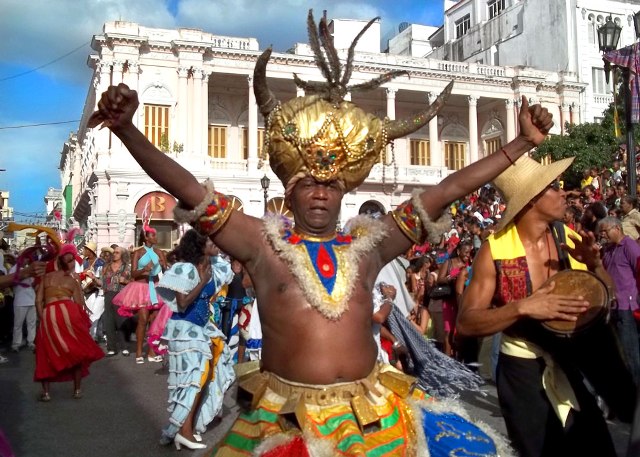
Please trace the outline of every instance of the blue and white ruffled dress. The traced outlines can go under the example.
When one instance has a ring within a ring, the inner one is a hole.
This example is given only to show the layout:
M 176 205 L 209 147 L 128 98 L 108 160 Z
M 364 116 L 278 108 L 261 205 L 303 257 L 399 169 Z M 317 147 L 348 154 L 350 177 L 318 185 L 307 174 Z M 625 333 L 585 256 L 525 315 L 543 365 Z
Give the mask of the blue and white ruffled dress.
M 225 271 L 224 265 L 218 265 L 214 262 L 214 273 L 210 282 L 205 286 L 196 300 L 183 313 L 178 310 L 175 293 L 187 294 L 199 283 L 199 276 L 195 266 L 190 263 L 176 263 L 163 276 L 157 287 L 158 291 L 174 313 L 167 323 L 162 337 L 168 343 L 169 367 L 168 386 L 169 392 L 168 409 L 170 413 L 169 424 L 163 429 L 161 442 L 168 443 L 173 440 L 194 405 L 195 397 L 200 391 L 201 378 L 206 366 L 213 357 L 211 349 L 211 338 L 220 338 L 223 342 L 226 336 L 209 320 L 210 303 L 229 276 Z M 214 377 L 203 394 L 201 405 L 194 419 L 195 432 L 204 433 L 207 426 L 221 410 L 225 393 L 235 378 L 231 353 L 226 343 L 214 369 Z

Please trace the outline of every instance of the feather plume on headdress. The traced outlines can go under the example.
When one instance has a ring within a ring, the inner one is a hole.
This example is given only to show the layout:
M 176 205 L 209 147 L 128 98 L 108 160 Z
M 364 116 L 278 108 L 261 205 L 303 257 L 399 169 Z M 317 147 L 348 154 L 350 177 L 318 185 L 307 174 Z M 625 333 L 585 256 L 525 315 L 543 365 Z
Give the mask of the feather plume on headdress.
M 19 274 L 21 269 L 28 264 L 34 261 L 43 261 L 47 262 L 55 259 L 61 249 L 62 245 L 57 232 L 53 228 L 38 225 L 9 223 L 4 230 L 10 232 L 32 229 L 35 231 L 28 232 L 26 236 L 36 238 L 36 244 L 21 251 L 16 260 L 16 267 L 14 284 L 26 287 L 31 285 L 19 281 Z M 43 244 L 38 237 L 42 233 L 47 235 Z
M 150 207 L 151 196 L 145 203 L 141 216 L 143 225 L 143 229 L 145 233 L 156 233 L 156 230 L 149 225 L 151 219 L 152 213 Z
M 409 74 L 404 70 L 393 70 L 364 83 L 348 85 L 353 69 L 356 43 L 379 18 L 370 20 L 356 37 L 348 49 L 346 65 L 342 66 L 330 32 L 325 12 L 317 28 L 310 9 L 307 19 L 309 41 L 316 64 L 326 81 L 304 81 L 294 73 L 294 83 L 304 90 L 306 95 L 281 104 L 266 84 L 266 67 L 271 54 L 271 48 L 264 51 L 257 61 L 254 71 L 254 91 L 259 108 L 265 119 L 265 142 L 261 158 L 268 156 L 272 169 L 286 188 L 292 177 L 302 173 L 322 182 L 337 180 L 343 184 L 346 191 L 353 190 L 365 180 L 374 164 L 378 162 L 380 154 L 394 139 L 410 134 L 423 126 L 439 112 L 451 92 L 452 82 L 447 86 L 433 104 L 409 119 L 399 120 L 380 119 L 364 111 L 344 98 L 347 93 L 372 90 L 396 77 Z
M 62 245 L 58 254 L 61 257 L 69 253 L 73 255 L 78 263 L 82 263 L 82 259 L 79 255 L 75 243 L 75 239 L 83 234 L 83 230 L 79 228 L 75 227 L 69 230 L 65 235 L 65 244 Z

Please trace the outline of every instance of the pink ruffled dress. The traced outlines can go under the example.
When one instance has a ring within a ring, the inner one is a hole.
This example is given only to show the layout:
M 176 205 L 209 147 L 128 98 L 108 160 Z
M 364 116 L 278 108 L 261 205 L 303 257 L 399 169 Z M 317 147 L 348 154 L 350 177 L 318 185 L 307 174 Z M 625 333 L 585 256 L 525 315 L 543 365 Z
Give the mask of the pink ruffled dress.
M 150 263 L 153 265 L 152 269 L 149 274 L 149 282 L 132 281 L 113 298 L 113 303 L 118 309 L 118 314 L 125 317 L 131 317 L 141 309 L 158 310 L 165 304 L 162 298 L 156 292 L 155 288 L 156 284 L 152 279 L 158 276 L 161 272 L 161 268 L 158 255 L 154 251 L 152 247 L 143 246 L 146 251 L 144 255 L 138 261 L 137 269 L 143 268 Z

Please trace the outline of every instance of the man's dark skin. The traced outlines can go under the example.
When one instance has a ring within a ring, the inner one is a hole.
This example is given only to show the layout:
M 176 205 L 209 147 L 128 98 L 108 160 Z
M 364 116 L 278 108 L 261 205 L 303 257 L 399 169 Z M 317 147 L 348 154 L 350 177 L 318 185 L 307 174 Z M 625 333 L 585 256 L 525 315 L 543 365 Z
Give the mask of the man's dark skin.
M 412 241 L 404 235 L 389 214 L 382 219 L 388 230 L 388 236 L 360 259 L 357 281 L 348 303 L 348 308 L 337 320 L 329 320 L 310 305 L 291 272 L 291 268 L 274 250 L 263 234 L 263 223 L 260 219 L 234 211 L 223 227 L 212 236 L 215 243 L 224 251 L 241 262 L 251 277 L 259 304 L 263 335 L 262 368 L 292 381 L 323 385 L 365 378 L 372 370 L 377 356 L 377 348 L 371 331 L 372 313 L 372 292 L 377 274 L 384 265 L 411 247 Z M 122 84 L 109 88 L 103 95 L 89 125 L 95 125 L 102 122 L 119 138 L 150 177 L 178 199 L 185 208 L 195 207 L 205 198 L 206 190 L 192 174 L 156 149 L 130 121 L 138 106 L 137 94 Z M 332 237 L 335 233 L 343 192 L 338 182 L 318 182 L 308 176 L 297 183 L 286 202 L 294 216 L 296 232 L 318 237 Z M 437 219 L 452 201 L 461 198 L 495 177 L 511 164 L 502 152 L 476 162 L 447 178 L 421 195 L 422 205 L 433 220 Z M 520 136 L 504 147 L 505 153 L 513 161 L 542 141 L 553 124 L 551 115 L 538 105 L 529 108 L 525 97 L 520 115 Z

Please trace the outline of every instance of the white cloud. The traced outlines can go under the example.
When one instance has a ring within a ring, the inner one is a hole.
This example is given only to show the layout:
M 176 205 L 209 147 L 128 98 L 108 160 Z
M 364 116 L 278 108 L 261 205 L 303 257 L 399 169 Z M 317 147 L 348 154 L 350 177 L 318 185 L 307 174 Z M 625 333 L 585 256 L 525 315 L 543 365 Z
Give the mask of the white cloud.
M 101 32 L 104 22 L 118 19 L 137 21 L 154 27 L 174 27 L 174 20 L 162 0 L 92 0 L 88 1 L 66 0 L 3 0 L 2 14 L 0 14 L 0 28 L 4 37 L 0 42 L 0 61 L 7 63 L 11 63 L 33 68 L 49 62 L 86 43 L 86 47 L 55 64 L 42 69 L 43 73 L 51 75 L 73 82 L 79 82 L 78 75 L 85 81 L 87 56 L 91 52 L 89 44 L 93 35 Z
M 103 24 L 108 21 L 121 20 L 136 22 L 149 27 L 196 27 L 212 33 L 236 36 L 249 36 L 258 38 L 262 48 L 274 43 L 276 50 L 286 50 L 297 42 L 306 41 L 306 18 L 308 9 L 313 8 L 316 21 L 321 17 L 323 10 L 327 9 L 330 18 L 370 19 L 376 16 L 382 16 L 383 37 L 391 29 L 396 27 L 395 13 L 387 2 L 373 1 L 366 2 L 281 0 L 277 1 L 237 0 L 183 0 L 179 1 L 177 17 L 173 17 L 167 8 L 166 0 L 89 0 L 85 1 L 69 0 L 3 0 L 0 28 L 3 32 L 3 38 L 0 42 L 0 61 L 34 68 L 49 62 L 86 43 L 86 47 L 54 64 L 42 69 L 43 73 L 75 83 L 86 83 L 87 73 L 86 60 L 91 51 L 88 45 L 93 35 L 101 32 Z

